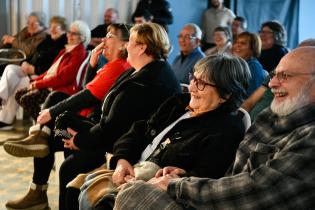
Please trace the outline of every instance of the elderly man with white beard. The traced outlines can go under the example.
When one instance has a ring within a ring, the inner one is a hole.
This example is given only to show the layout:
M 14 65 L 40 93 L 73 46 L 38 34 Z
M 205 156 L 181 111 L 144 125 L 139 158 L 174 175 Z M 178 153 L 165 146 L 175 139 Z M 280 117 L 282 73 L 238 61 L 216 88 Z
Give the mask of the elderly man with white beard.
M 167 167 L 163 169 L 152 179 L 147 182 L 136 181 L 125 184 L 117 195 L 115 209 L 213 209 L 246 210 L 250 209 L 261 210 L 314 209 L 315 205 L 315 58 L 315 47 L 302 47 L 294 50 L 283 57 L 271 78 L 269 85 L 274 95 L 274 99 L 270 107 L 261 112 L 241 143 L 237 151 L 236 157 L 232 168 L 224 178 L 216 179 L 189 177 L 184 177 L 183 171 L 173 167 Z

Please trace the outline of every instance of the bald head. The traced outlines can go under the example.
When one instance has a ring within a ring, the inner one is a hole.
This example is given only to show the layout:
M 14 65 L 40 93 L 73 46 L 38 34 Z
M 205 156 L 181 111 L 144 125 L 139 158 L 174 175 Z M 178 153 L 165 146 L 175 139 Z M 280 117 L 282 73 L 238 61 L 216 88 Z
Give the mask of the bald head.
M 315 47 L 307 46 L 305 47 L 300 47 L 293 50 L 287 54 L 282 58 L 277 68 L 278 70 L 278 67 L 282 69 L 283 65 L 285 66 L 286 70 L 290 70 L 290 69 L 295 72 L 295 71 L 304 72 L 315 72 Z

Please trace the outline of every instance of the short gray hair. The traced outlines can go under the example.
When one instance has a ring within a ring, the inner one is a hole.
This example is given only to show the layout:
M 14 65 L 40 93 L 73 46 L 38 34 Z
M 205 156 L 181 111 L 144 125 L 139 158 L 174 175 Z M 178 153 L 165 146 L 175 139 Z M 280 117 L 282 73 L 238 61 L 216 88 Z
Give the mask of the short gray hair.
M 194 32 L 194 36 L 200 40 L 201 40 L 202 34 L 202 32 L 199 26 L 193 23 L 187 23 L 189 24 L 185 24 L 183 28 L 189 28 L 193 30 Z
M 73 22 L 72 22 L 70 26 L 70 27 L 74 27 L 77 28 L 78 32 L 83 38 L 82 42 L 85 47 L 88 45 L 91 39 L 91 32 L 89 27 L 86 22 L 85 22 L 81 20 L 77 20 Z
M 28 16 L 28 17 L 32 16 L 37 18 L 38 21 L 40 26 L 45 26 L 46 18 L 46 17 L 45 13 L 37 11 L 33 11 L 35 12 L 31 12 Z
M 218 55 L 214 55 L 205 57 L 198 61 L 194 67 L 194 72 L 199 73 L 207 78 L 211 82 L 215 84 L 217 90 L 220 97 L 228 100 L 221 105 L 228 111 L 234 111 L 239 108 L 243 101 L 246 97 L 246 91 L 249 85 L 251 74 L 247 62 L 241 58 L 232 55 L 226 54 L 222 54 Z

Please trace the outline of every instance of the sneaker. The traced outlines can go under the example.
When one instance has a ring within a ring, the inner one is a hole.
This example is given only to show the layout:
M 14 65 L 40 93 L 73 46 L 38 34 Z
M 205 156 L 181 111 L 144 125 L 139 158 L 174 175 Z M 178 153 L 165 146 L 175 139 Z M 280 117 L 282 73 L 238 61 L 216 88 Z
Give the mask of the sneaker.
M 13 128 L 13 124 L 8 124 L 0 121 L 0 130 L 4 131 L 8 130 L 12 130 Z

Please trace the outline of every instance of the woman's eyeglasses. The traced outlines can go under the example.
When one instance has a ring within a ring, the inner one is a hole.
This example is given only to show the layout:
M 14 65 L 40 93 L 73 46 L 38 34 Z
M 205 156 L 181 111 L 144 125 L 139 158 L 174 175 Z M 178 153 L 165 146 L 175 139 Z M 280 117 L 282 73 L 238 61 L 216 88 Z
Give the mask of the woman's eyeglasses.
M 77 32 L 66 31 L 68 32 L 66 33 L 72 36 L 80 36 L 81 34 Z
M 206 86 L 216 87 L 216 85 L 209 83 L 206 82 L 200 79 L 197 79 L 193 74 L 189 74 L 189 79 L 192 84 L 192 82 L 195 83 L 196 86 L 198 90 L 202 91 L 205 89 L 205 85 Z

